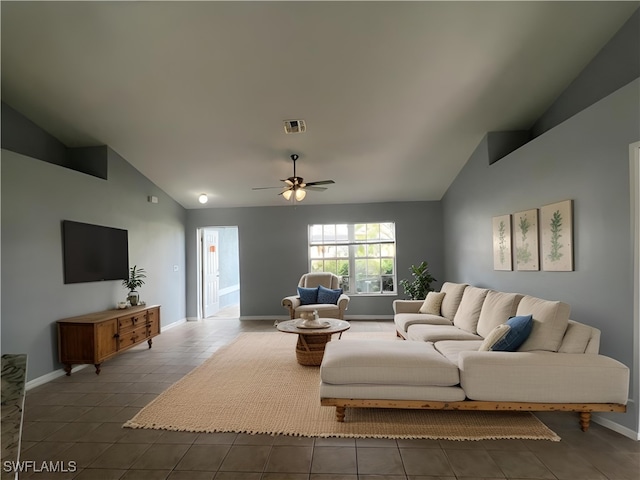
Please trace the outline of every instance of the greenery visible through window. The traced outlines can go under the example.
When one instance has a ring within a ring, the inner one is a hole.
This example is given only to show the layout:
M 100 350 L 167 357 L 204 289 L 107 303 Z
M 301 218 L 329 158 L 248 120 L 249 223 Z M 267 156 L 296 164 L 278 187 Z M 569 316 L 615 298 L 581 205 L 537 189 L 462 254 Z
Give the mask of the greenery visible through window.
M 311 272 L 330 272 L 339 275 L 341 288 L 348 294 L 396 294 L 396 279 L 395 258 L 396 252 L 394 223 L 357 223 L 355 224 L 330 224 L 309 226 L 309 260 Z

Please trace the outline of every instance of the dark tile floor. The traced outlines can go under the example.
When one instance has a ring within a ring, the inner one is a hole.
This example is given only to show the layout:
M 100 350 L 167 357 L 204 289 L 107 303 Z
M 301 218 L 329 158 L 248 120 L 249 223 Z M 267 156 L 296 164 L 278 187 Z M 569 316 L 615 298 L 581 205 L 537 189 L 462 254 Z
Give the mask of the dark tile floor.
M 44 461 L 68 470 L 75 464 L 75 472 L 27 472 L 20 479 L 51 480 L 63 479 L 190 480 L 477 480 L 483 479 L 636 480 L 640 477 L 640 444 L 594 423 L 586 434 L 579 429 L 576 414 L 550 412 L 539 417 L 563 438 L 561 442 L 511 440 L 453 442 L 455 441 L 315 438 L 220 433 L 216 434 L 123 429 L 121 425 L 164 390 L 241 332 L 275 331 L 271 322 L 216 318 L 199 322 L 190 322 L 167 330 L 155 339 L 152 350 L 140 346 L 104 363 L 99 377 L 90 367 L 35 388 L 27 393 L 21 460 L 32 460 L 40 469 Z M 351 329 L 359 331 L 387 331 L 393 336 L 392 321 L 353 321 Z

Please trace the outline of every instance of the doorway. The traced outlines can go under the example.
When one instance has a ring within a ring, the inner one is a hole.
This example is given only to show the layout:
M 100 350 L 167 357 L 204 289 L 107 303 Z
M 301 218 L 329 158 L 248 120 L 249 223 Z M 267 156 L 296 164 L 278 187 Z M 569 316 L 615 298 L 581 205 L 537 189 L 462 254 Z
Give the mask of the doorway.
M 198 318 L 202 319 L 213 318 L 239 318 L 240 314 L 239 310 L 240 300 L 238 232 L 237 226 L 229 227 L 204 227 L 198 229 L 197 236 L 199 244 L 198 253 Z
M 631 182 L 630 186 L 631 196 L 631 218 L 632 240 L 634 264 L 633 265 L 633 277 L 634 293 L 633 306 L 634 328 L 634 363 L 636 374 L 632 381 L 632 400 L 639 403 L 640 391 L 640 141 L 630 145 L 630 172 Z M 640 440 L 640 414 L 636 419 L 636 440 Z

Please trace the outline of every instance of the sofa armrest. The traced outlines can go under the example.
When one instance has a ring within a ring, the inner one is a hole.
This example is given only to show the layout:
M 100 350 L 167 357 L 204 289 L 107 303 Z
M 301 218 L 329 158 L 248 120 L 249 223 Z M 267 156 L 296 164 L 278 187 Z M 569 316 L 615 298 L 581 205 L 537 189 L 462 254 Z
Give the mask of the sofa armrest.
M 628 399 L 629 383 L 629 368 L 615 359 L 597 354 L 572 354 L 541 351 L 525 352 L 502 352 L 464 351 L 459 354 L 460 383 L 468 398 L 473 400 L 556 403 L 613 403 L 626 404 Z
M 282 306 L 291 310 L 295 310 L 297 307 L 301 305 L 301 301 L 299 297 L 300 296 L 295 295 L 293 296 L 288 296 L 282 299 Z
M 393 307 L 394 313 L 419 313 L 419 309 L 423 304 L 425 300 L 393 300 Z

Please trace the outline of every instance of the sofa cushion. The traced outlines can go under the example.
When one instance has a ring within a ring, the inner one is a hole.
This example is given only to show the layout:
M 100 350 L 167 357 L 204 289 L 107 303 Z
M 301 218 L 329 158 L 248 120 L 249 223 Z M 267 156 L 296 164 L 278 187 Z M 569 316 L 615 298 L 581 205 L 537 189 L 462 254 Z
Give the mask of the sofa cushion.
M 466 284 L 459 284 L 450 282 L 446 282 L 442 285 L 441 292 L 445 293 L 441 307 L 441 315 L 448 319 L 453 320 L 465 290 L 468 285 Z
M 483 303 L 489 290 L 471 286 L 468 286 L 464 291 L 461 301 L 453 320 L 453 324 L 457 327 L 474 334 L 477 332 L 477 326 Z
M 520 302 L 516 314 L 523 315 L 532 314 L 533 320 L 533 324 L 531 333 L 525 342 L 520 346 L 519 351 L 528 351 L 541 350 L 557 352 L 560 346 L 567 327 L 571 307 L 567 304 L 559 301 L 550 301 L 528 296 L 524 296 Z
M 318 287 L 314 288 L 297 287 L 299 298 L 300 296 L 301 305 L 309 305 L 318 303 Z
M 517 307 L 523 296 L 522 294 L 501 292 L 490 290 L 487 294 L 482 306 L 477 326 L 477 333 L 483 337 L 485 337 L 497 326 L 504 323 L 512 316 L 516 315 Z
M 317 302 L 323 304 L 337 304 L 339 298 L 342 293 L 342 289 L 330 289 L 320 285 L 318 288 L 317 298 Z
M 466 331 L 452 325 L 433 325 L 415 324 L 408 327 L 407 338 L 409 340 L 425 342 L 435 342 L 443 340 L 481 340 L 483 339 L 479 336 Z
M 401 313 L 394 315 L 394 322 L 396 326 L 396 330 L 401 333 L 406 333 L 410 325 L 419 324 L 444 325 L 451 325 L 451 321 L 441 316 L 417 313 Z
M 440 352 L 443 356 L 456 365 L 458 365 L 458 358 L 460 353 L 466 351 L 477 351 L 483 341 L 481 340 L 442 340 L 434 343 L 434 346 L 438 352 Z
M 561 403 L 627 403 L 629 384 L 629 369 L 617 360 L 600 355 L 577 355 L 547 352 L 480 352 L 464 351 L 459 354 L 458 362 L 461 384 L 469 399 L 483 401 Z
M 575 353 L 577 354 L 586 353 L 587 347 L 594 333 L 594 328 L 571 320 L 569 320 L 567 328 L 560 347 L 558 351 L 560 353 Z
M 458 386 L 405 385 L 388 385 L 355 383 L 347 384 L 330 384 L 322 382 L 319 390 L 320 398 L 344 398 L 370 400 L 374 399 L 393 400 L 403 400 L 401 401 L 414 400 L 422 403 L 427 399 L 433 402 L 451 402 L 464 401 L 466 397 L 463 389 Z M 326 478 L 337 478 L 330 476 Z
M 459 384 L 459 372 L 457 367 L 436 351 L 432 343 L 418 342 L 408 342 L 397 340 L 344 340 L 328 342 L 320 369 L 321 382 L 328 384 L 349 384 L 408 385 L 452 386 Z
M 533 322 L 531 314 L 524 316 L 517 316 L 510 318 L 505 324 L 497 325 L 494 329 L 485 339 L 478 351 L 507 351 L 512 352 L 517 350 L 527 338 L 531 332 Z
M 419 312 L 422 313 L 436 315 L 441 315 L 441 306 L 443 299 L 446 295 L 445 292 L 428 292 L 428 293 L 422 306 L 420 307 Z

